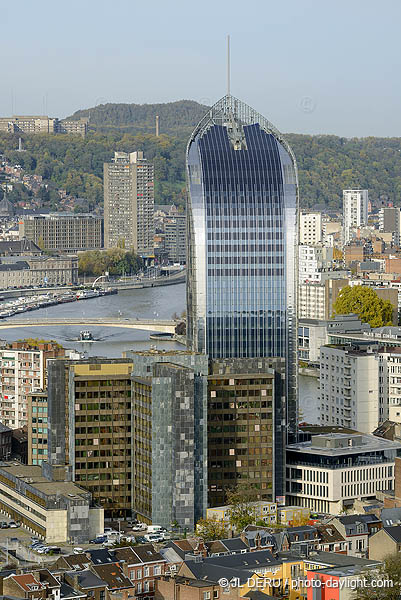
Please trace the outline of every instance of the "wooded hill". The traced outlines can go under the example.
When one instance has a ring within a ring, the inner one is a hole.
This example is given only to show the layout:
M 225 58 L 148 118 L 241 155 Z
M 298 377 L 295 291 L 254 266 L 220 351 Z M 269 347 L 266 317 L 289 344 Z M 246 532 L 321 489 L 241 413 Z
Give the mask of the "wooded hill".
M 156 182 L 155 191 L 156 202 L 162 204 L 174 203 L 185 204 L 185 147 L 191 131 L 207 111 L 207 107 L 192 101 L 184 100 L 178 102 L 145 105 L 125 104 L 107 104 L 76 112 L 71 118 L 77 119 L 83 116 L 90 116 L 91 131 L 86 138 L 67 135 L 22 135 L 25 152 L 17 153 L 18 135 L 0 134 L 0 152 L 13 162 L 21 164 L 27 172 L 40 174 L 49 182 L 48 190 L 43 195 L 43 204 L 56 210 L 58 202 L 56 188 L 62 188 L 73 194 L 87 199 L 89 211 L 103 202 L 102 184 L 103 162 L 110 160 L 115 150 L 126 151 L 143 150 L 146 157 L 154 162 Z M 371 200 L 375 200 L 384 196 L 401 205 L 401 138 L 347 138 L 328 135 L 315 136 L 295 134 L 286 134 L 297 158 L 299 174 L 301 207 L 311 207 L 318 203 L 331 208 L 340 208 L 342 200 L 342 190 L 348 188 L 368 188 Z M 160 137 L 154 135 L 156 114 L 160 117 Z M 26 192 L 17 187 L 9 199 L 14 200 Z

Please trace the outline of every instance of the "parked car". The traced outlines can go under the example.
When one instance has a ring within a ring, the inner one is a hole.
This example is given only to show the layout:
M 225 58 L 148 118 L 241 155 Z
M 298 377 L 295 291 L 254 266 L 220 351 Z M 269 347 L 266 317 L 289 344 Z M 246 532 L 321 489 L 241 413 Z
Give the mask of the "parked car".
M 107 541 L 107 536 L 99 536 L 91 540 L 90 541 L 91 544 L 101 544 Z
M 149 542 L 160 542 L 164 540 L 164 538 L 159 534 L 148 534 L 144 536 L 146 541 Z
M 147 527 L 146 525 L 142 523 L 135 524 L 132 528 L 133 531 L 142 531 L 147 529 Z
M 131 528 L 132 528 L 140 523 L 138 521 L 137 519 L 131 519 L 127 520 L 127 526 Z
M 150 534 L 164 532 L 167 530 L 165 528 L 159 525 L 149 525 L 147 528 L 147 533 Z
M 113 535 L 118 535 L 118 531 L 117 531 L 110 527 L 105 527 L 104 530 L 104 534 L 102 534 L 106 536 Z
M 9 523 L 8 524 L 10 528 L 17 528 L 19 527 L 19 523 L 18 525 L 15 521 L 9 521 Z
M 136 536 L 135 541 L 140 544 L 144 544 L 148 542 L 147 541 L 144 536 Z
M 80 554 L 84 552 L 84 549 L 80 547 L 76 547 L 73 549 L 73 553 L 76 554 Z
M 3 529 L 9 528 L 9 524 L 7 522 L 3 521 L 1 521 L 0 524 L 0 528 Z

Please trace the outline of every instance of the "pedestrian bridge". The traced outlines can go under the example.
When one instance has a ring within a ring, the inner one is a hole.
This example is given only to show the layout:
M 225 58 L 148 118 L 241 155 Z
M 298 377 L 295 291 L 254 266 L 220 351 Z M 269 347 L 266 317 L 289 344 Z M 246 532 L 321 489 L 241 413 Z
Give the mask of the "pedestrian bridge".
M 110 327 L 129 329 L 136 329 L 164 333 L 174 333 L 177 322 L 173 320 L 148 320 L 112 318 L 96 318 L 78 317 L 74 319 L 51 318 L 45 319 L 7 319 L 0 320 L 0 330 L 15 328 L 38 327 L 69 326 L 78 326 L 88 328 L 89 326 Z

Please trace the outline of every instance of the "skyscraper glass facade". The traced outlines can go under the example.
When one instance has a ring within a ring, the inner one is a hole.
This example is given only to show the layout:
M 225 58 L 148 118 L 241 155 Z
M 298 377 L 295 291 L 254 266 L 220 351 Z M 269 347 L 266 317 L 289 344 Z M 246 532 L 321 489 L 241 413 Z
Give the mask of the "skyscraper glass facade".
M 187 152 L 187 170 L 189 191 L 188 212 L 188 232 L 187 335 L 190 349 L 208 354 L 210 358 L 285 357 L 287 364 L 287 392 L 289 400 L 289 418 L 295 422 L 296 346 L 296 281 L 295 258 L 297 242 L 297 218 L 298 190 L 295 158 L 290 148 L 281 135 L 267 120 L 242 102 L 228 95 L 214 105 L 195 130 L 189 142 Z

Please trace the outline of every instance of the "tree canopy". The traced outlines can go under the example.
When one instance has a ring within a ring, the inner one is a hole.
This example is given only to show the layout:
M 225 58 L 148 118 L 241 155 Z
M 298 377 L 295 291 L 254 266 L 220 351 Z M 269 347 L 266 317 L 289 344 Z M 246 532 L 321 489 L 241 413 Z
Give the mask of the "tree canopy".
M 78 264 L 80 275 L 99 276 L 107 272 L 112 276 L 135 274 L 141 269 L 143 264 L 141 258 L 131 251 L 127 251 L 121 248 L 113 248 L 106 250 L 99 250 L 87 251 L 79 254 Z
M 368 324 L 372 327 L 380 327 L 386 325 L 392 325 L 392 320 L 393 306 L 389 300 L 384 300 L 378 296 L 376 292 L 371 288 L 364 286 L 356 285 L 358 286 L 346 286 L 341 289 L 333 306 L 334 315 L 348 314 L 353 313 L 357 314 L 361 321 Z
M 399 600 L 401 591 L 401 558 L 399 554 L 390 555 L 386 558 L 381 566 L 376 569 L 361 573 L 361 578 L 364 584 L 357 588 L 354 595 L 355 600 Z
M 226 526 L 223 521 L 219 521 L 211 519 L 200 519 L 197 524 L 196 531 L 198 536 L 205 541 L 210 541 L 222 539 L 227 538 L 229 534 L 228 528 Z
M 230 505 L 229 514 L 229 520 L 231 527 L 238 531 L 242 531 L 248 524 L 254 524 L 259 517 L 255 515 L 255 509 L 253 504 L 258 498 L 258 493 L 256 489 L 250 485 L 246 484 L 239 484 L 233 489 L 227 491 L 227 504 Z

